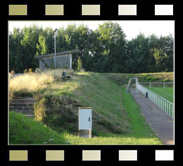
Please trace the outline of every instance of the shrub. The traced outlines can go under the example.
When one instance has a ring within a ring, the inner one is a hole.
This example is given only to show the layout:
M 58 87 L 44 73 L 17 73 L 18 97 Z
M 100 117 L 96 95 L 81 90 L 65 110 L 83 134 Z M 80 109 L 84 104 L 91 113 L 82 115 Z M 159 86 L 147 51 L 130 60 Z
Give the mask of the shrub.
M 147 79 L 147 80 L 151 81 L 155 81 L 156 79 L 157 78 L 148 76 Z
M 76 69 L 79 73 L 81 71 L 82 65 L 82 61 L 80 57 L 79 57 L 77 61 L 77 69 Z
M 32 72 L 32 68 L 29 68 L 28 73 L 31 74 Z
M 43 98 L 35 104 L 34 107 L 35 120 L 42 122 L 44 117 L 46 116 L 45 109 L 45 105 L 44 107 L 46 100 L 47 99 Z
M 164 79 L 163 82 L 168 82 L 168 79 Z
M 25 69 L 24 72 L 25 75 L 27 73 L 27 69 Z
M 148 74 L 144 74 L 143 77 L 148 77 Z

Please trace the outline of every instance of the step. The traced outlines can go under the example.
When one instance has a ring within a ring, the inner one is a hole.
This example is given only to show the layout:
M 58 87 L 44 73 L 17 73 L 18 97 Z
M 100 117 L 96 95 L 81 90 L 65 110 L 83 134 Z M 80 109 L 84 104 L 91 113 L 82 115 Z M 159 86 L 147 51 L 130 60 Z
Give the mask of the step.
M 9 110 L 15 110 L 13 109 L 20 110 L 33 110 L 35 109 L 31 106 L 29 106 L 25 105 L 27 106 L 23 105 L 24 106 L 17 105 L 19 106 L 10 105 L 9 108 Z
M 21 100 L 11 100 L 11 103 L 9 104 L 29 104 L 33 105 L 36 101 L 24 100 L 19 101 Z

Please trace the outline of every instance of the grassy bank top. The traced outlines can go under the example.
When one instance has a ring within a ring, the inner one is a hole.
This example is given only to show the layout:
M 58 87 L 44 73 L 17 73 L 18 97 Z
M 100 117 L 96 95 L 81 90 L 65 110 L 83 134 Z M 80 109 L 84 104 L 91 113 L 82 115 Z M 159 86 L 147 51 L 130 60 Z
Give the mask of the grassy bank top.
M 124 85 L 128 84 L 129 79 L 132 78 L 138 78 L 139 82 L 173 82 L 174 78 L 174 72 L 160 72 L 158 73 L 102 73 L 103 75 L 112 81 L 115 82 L 120 85 Z

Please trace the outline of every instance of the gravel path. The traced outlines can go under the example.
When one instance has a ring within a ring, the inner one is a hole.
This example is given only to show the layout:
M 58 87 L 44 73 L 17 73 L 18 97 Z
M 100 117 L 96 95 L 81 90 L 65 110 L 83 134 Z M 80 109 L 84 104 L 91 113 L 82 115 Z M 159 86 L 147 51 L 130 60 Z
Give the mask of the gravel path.
M 130 92 L 134 97 L 137 103 L 140 105 L 143 116 L 144 116 L 151 127 L 155 132 L 156 134 L 163 143 L 163 144 L 168 145 L 174 145 L 173 136 L 173 120 L 170 118 L 159 108 L 152 102 L 141 93 L 139 91 L 138 95 L 135 90 L 136 89 L 130 89 Z

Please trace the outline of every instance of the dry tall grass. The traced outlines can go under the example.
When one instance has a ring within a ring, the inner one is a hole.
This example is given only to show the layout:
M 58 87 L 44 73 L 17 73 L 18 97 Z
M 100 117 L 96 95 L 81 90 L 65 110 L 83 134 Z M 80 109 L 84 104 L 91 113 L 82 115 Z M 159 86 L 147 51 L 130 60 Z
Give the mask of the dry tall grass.
M 29 73 L 17 76 L 13 78 L 9 81 L 9 92 L 20 91 L 35 92 L 38 90 L 45 88 L 46 88 L 47 84 L 52 83 L 56 77 L 56 79 L 63 77 L 62 76 L 63 69 L 56 69 L 54 70 L 45 70 L 41 72 L 37 73 Z M 64 70 L 67 74 L 68 75 L 74 75 L 74 71 L 72 70 Z
M 19 91 L 24 90 L 25 92 L 25 90 L 29 92 L 34 92 L 38 90 L 46 87 L 46 84 L 51 83 L 54 81 L 54 77 L 45 73 L 32 73 L 30 74 L 26 74 L 14 77 L 14 78 L 10 80 L 9 85 L 9 90 L 12 91 Z

